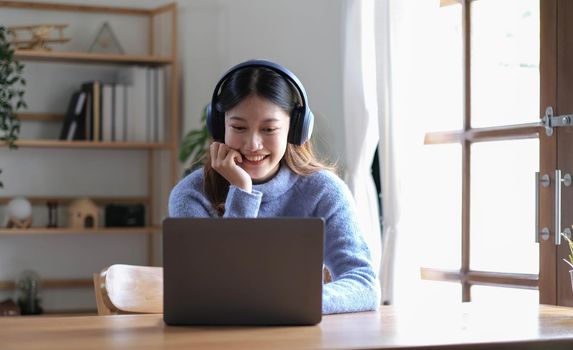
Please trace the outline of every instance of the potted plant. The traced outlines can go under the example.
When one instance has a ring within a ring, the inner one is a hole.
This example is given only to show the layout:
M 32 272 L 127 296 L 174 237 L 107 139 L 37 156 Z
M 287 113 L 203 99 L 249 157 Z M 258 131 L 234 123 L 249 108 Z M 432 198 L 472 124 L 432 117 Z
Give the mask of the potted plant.
M 188 132 L 182 141 L 179 157 L 181 162 L 187 162 L 189 159 L 190 165 L 185 171 L 184 176 L 188 175 L 189 173 L 203 165 L 206 158 L 206 152 L 209 146 L 210 140 L 210 135 L 206 124 L 207 106 L 203 108 L 201 119 L 201 127 L 198 129 L 194 129 Z
M 0 26 L 0 143 L 6 142 L 10 149 L 16 148 L 15 142 L 18 138 L 20 127 L 20 123 L 17 117 L 16 112 L 22 108 L 26 108 L 26 104 L 23 99 L 24 89 L 26 82 L 22 75 L 24 66 L 14 59 L 14 50 L 11 45 L 7 40 L 8 29 L 4 26 Z M 0 187 L 3 187 L 2 181 Z
M 573 290 L 573 241 L 568 237 L 562 233 L 561 232 L 562 237 L 567 241 L 570 249 L 570 252 L 568 256 L 568 259 L 562 259 L 572 268 L 568 271 L 570 272 L 572 287 Z
M 18 138 L 20 127 L 20 123 L 17 117 L 16 112 L 21 109 L 27 107 L 23 99 L 24 89 L 26 82 L 22 75 L 23 71 L 24 65 L 14 59 L 14 50 L 7 38 L 8 30 L 5 26 L 0 26 L 0 141 L 7 142 L 10 148 L 16 148 L 15 142 Z

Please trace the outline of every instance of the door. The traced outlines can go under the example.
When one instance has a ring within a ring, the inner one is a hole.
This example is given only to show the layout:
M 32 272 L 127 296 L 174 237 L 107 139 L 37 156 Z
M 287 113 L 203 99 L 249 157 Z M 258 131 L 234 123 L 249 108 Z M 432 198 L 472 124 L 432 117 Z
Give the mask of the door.
M 570 267 L 563 261 L 570 253 L 568 243 L 563 239 L 559 239 L 559 232 L 567 232 L 573 229 L 573 187 L 567 177 L 573 174 L 573 128 L 566 126 L 553 128 L 552 133 L 543 132 L 540 134 L 542 159 L 540 163 L 541 174 L 546 174 L 550 179 L 550 185 L 546 187 L 541 186 L 540 204 L 545 209 L 540 212 L 540 229 L 547 227 L 550 233 L 549 237 L 542 235 L 540 249 L 545 260 L 541 261 L 540 280 L 540 299 L 542 303 L 573 306 L 573 296 L 571 279 L 569 273 Z M 544 53 L 541 57 L 542 91 L 541 96 L 542 106 L 552 106 L 555 116 L 573 113 L 573 44 L 573 24 L 570 20 L 573 15 L 573 2 L 566 0 L 543 0 L 541 4 L 542 32 L 542 52 Z
M 505 292 L 509 299 L 527 299 L 549 304 L 573 305 L 573 298 L 567 265 L 562 260 L 569 252 L 566 244 L 556 245 L 555 227 L 557 223 L 556 207 L 561 215 L 561 228 L 573 228 L 573 186 L 567 186 L 567 181 L 555 182 L 556 170 L 561 170 L 562 177 L 573 172 L 573 128 L 557 127 L 550 137 L 541 122 L 547 106 L 552 106 L 555 114 L 573 113 L 573 64 L 573 25 L 567 18 L 573 18 L 573 2 L 568 0 L 476 0 L 442 1 L 442 7 L 451 7 L 450 14 L 460 17 L 463 59 L 463 126 L 461 130 L 426 133 L 425 144 L 460 144 L 460 157 L 451 161 L 459 162 L 460 174 L 459 263 L 456 268 L 448 269 L 422 266 L 422 279 L 461 283 L 462 301 L 496 298 Z M 533 181 L 537 171 L 550 179 L 546 184 Z M 556 193 L 560 186 L 561 192 L 558 201 Z

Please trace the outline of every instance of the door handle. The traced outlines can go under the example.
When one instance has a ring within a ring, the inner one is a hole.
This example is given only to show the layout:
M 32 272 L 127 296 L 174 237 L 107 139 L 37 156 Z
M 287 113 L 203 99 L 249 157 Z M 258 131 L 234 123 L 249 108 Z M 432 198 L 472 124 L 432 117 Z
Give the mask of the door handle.
M 555 244 L 560 246 L 561 242 L 561 232 L 565 235 L 571 236 L 571 230 L 568 228 L 562 231 L 561 224 L 561 196 L 562 182 L 566 187 L 570 186 L 572 182 L 572 178 L 569 173 L 565 174 L 563 178 L 561 176 L 561 170 L 557 169 L 555 171 L 555 235 Z
M 551 181 L 549 175 L 545 174 L 540 177 L 540 173 L 536 171 L 535 176 L 535 242 L 538 243 L 540 242 L 540 236 L 545 240 L 549 239 L 550 230 L 545 226 L 540 232 L 539 227 L 540 208 L 539 201 L 539 187 L 540 183 L 545 188 L 549 186 Z

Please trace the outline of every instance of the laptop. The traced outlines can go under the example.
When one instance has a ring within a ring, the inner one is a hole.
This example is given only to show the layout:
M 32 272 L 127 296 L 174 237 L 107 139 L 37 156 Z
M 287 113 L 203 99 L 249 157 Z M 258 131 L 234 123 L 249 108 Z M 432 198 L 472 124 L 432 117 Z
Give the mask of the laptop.
M 324 235 L 324 221 L 320 218 L 167 218 L 163 222 L 164 298 L 164 322 L 169 325 L 312 325 L 320 322 L 322 315 L 322 278 Z

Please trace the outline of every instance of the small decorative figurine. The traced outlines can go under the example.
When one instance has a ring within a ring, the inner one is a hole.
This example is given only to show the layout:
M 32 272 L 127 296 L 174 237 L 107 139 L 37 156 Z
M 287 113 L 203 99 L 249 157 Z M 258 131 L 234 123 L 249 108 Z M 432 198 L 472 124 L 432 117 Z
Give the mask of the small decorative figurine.
M 70 39 L 64 37 L 63 29 L 69 25 L 67 24 L 40 24 L 38 25 L 12 26 L 8 27 L 8 31 L 13 37 L 12 43 L 18 50 L 38 50 L 51 51 L 51 48 L 46 45 L 49 43 L 67 43 Z M 52 34 L 56 29 L 58 33 L 55 38 Z
M 19 306 L 11 299 L 7 299 L 1 302 L 0 303 L 0 316 L 14 316 L 21 315 L 21 311 Z
M 124 54 L 124 51 L 119 42 L 117 38 L 111 28 L 111 27 L 107 21 L 102 26 L 97 35 L 94 41 L 87 52 L 95 53 L 116 54 Z
M 100 213 L 99 209 L 95 203 L 91 200 L 87 198 L 77 200 L 73 201 L 69 206 L 68 212 L 69 218 L 69 227 L 80 228 L 90 228 L 97 227 L 99 222 Z
M 47 227 L 50 228 L 57 228 L 58 226 L 58 217 L 57 213 L 58 209 L 58 202 L 56 201 L 49 201 L 47 202 L 48 210 L 48 223 Z
M 43 313 L 43 309 L 40 305 L 40 300 L 38 296 L 41 282 L 40 277 L 35 271 L 27 270 L 22 272 L 17 282 L 18 294 L 19 294 L 18 303 L 22 315 L 34 315 Z
M 22 197 L 17 197 L 11 200 L 10 200 L 7 206 L 8 221 L 6 226 L 9 228 L 25 229 L 30 227 L 32 223 L 32 205 L 26 198 Z

